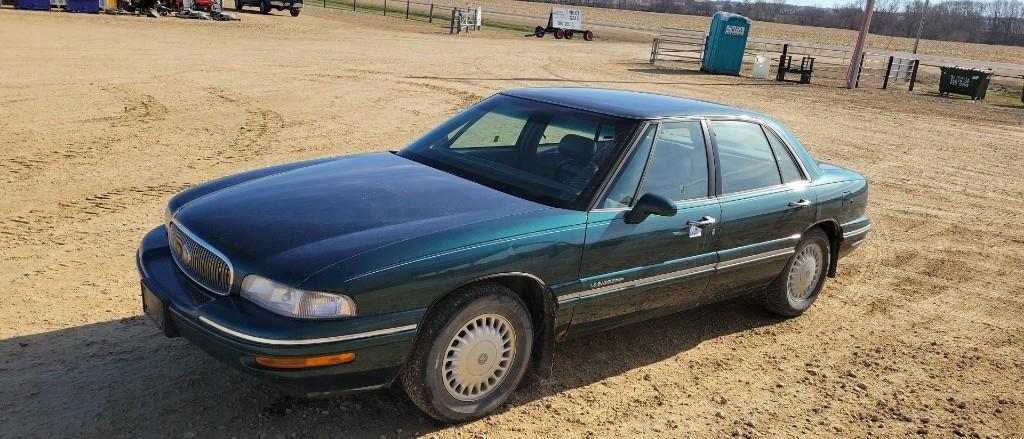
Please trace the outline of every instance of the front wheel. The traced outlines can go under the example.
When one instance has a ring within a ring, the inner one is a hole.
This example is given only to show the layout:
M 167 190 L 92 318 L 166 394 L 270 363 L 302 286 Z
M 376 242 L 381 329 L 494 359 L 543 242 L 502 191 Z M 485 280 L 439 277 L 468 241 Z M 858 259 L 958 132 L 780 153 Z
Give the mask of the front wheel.
M 299 9 L 292 9 L 291 8 L 290 13 L 292 17 L 296 17 L 299 16 L 301 10 Z
M 554 31 L 554 37 L 557 39 L 563 39 L 565 36 L 565 30 L 560 28 Z
M 820 228 L 814 228 L 806 233 L 801 241 L 797 244 L 795 252 L 778 278 L 763 291 L 761 299 L 766 308 L 777 314 L 788 317 L 795 317 L 806 311 L 816 299 L 824 284 L 828 268 L 831 261 L 831 249 L 828 237 Z
M 592 41 L 594 36 L 593 32 L 589 30 L 585 30 L 583 34 L 583 37 L 585 41 Z
M 242 0 L 235 0 L 235 9 L 238 11 L 242 11 L 243 7 L 243 5 Z
M 482 417 L 500 407 L 516 389 L 527 368 L 533 341 L 532 321 L 524 303 L 513 291 L 499 284 L 483 283 L 463 288 L 439 303 L 421 327 L 413 353 L 400 378 L 407 395 L 426 414 L 439 421 L 449 423 L 463 422 Z
M 545 28 L 541 26 L 537 26 L 534 31 L 534 35 L 538 38 L 542 38 L 545 34 L 546 30 Z
M 260 4 L 260 12 L 263 14 L 269 14 L 271 10 L 271 8 L 270 4 L 268 0 L 262 0 Z

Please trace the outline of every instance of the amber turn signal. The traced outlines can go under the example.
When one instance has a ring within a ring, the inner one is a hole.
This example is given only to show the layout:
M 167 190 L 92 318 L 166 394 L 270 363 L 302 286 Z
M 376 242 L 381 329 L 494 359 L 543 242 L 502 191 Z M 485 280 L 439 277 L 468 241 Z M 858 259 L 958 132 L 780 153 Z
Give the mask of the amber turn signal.
M 255 362 L 260 365 L 265 367 L 287 369 L 294 369 L 318 367 L 348 363 L 354 361 L 356 354 L 350 352 L 323 356 L 302 358 L 296 357 L 289 358 L 269 357 L 255 357 Z

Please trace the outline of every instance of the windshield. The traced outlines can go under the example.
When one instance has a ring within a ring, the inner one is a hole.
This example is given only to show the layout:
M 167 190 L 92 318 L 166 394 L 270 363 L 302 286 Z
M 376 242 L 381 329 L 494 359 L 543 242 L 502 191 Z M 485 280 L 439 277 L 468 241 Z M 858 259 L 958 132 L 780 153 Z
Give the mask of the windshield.
M 639 122 L 503 95 L 495 95 L 454 117 L 400 151 L 399 155 L 516 196 L 556 207 L 580 210 L 584 209 L 617 157 L 633 134 Z

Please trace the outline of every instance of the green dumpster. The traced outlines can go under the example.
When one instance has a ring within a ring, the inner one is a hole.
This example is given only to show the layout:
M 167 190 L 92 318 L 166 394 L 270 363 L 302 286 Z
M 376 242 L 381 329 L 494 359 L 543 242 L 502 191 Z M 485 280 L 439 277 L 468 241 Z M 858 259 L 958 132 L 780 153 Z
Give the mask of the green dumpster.
M 986 70 L 955 66 L 942 66 L 939 87 L 939 93 L 942 95 L 954 94 L 970 96 L 972 99 L 979 100 L 984 99 L 992 74 L 992 70 Z

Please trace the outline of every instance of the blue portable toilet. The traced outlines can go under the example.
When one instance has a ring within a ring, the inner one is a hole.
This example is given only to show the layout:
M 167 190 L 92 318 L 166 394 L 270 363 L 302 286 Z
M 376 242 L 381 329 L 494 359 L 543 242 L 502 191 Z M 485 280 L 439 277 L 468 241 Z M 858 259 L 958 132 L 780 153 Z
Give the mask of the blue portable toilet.
M 16 6 L 18 9 L 31 10 L 39 10 L 48 11 L 51 7 L 50 0 L 16 0 Z
M 751 22 L 749 18 L 728 12 L 720 11 L 713 15 L 706 45 L 704 51 L 704 57 L 701 70 L 713 73 L 739 75 Z

